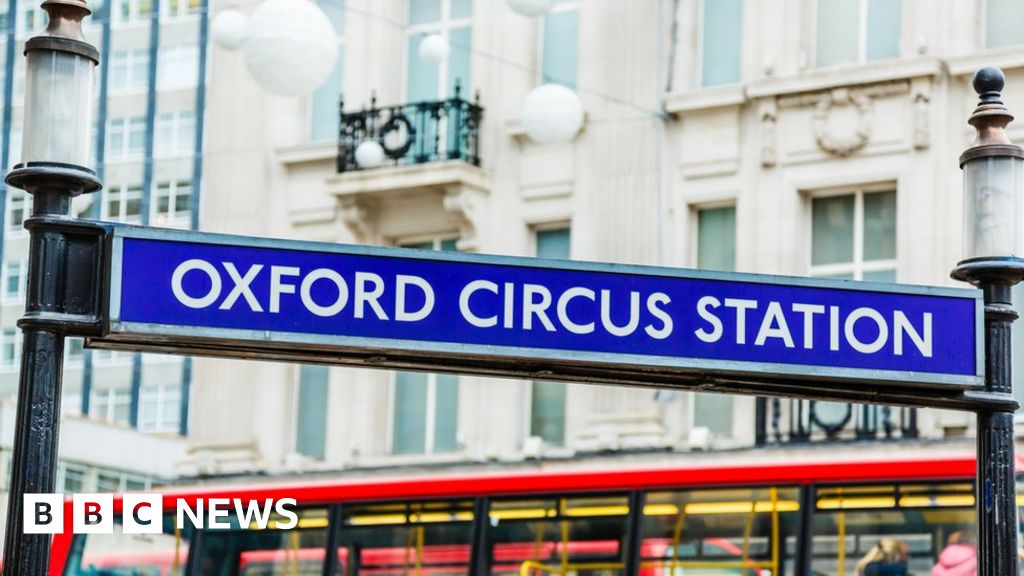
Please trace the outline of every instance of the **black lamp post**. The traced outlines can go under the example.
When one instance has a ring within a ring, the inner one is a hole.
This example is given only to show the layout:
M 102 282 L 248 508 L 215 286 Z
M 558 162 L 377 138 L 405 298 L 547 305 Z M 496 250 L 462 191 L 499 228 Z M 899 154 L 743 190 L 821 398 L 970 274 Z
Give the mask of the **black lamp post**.
M 54 493 L 55 488 L 63 357 L 65 334 L 95 328 L 95 317 L 87 313 L 87 303 L 68 298 L 70 282 L 95 276 L 95 262 L 76 248 L 79 238 L 94 237 L 71 217 L 71 199 L 77 195 L 101 189 L 95 173 L 87 167 L 92 123 L 94 70 L 98 62 L 98 51 L 84 40 L 80 21 L 91 13 L 84 0 L 45 0 L 41 6 L 49 15 L 49 25 L 41 35 L 29 39 L 24 47 L 27 60 L 24 131 L 22 161 L 6 177 L 7 184 L 24 189 L 33 196 L 33 216 L 24 223 L 30 234 L 29 272 L 25 315 L 18 321 L 24 340 L 22 356 L 3 563 L 4 575 L 45 575 L 49 570 L 50 535 L 23 533 L 23 496 L 29 493 Z
M 995 68 L 983 68 L 974 75 L 973 85 L 981 100 L 968 122 L 977 129 L 977 141 L 960 156 L 964 179 L 964 258 L 951 273 L 953 278 L 971 283 L 983 289 L 985 308 L 985 394 L 992 401 L 991 406 L 1013 406 L 1011 324 L 1018 316 L 1012 305 L 1012 287 L 1024 278 L 1024 149 L 1011 143 L 1004 129 L 1013 117 L 1000 99 L 1004 83 L 1003 73 Z M 1018 551 L 1013 420 L 1012 408 L 985 408 L 977 411 L 977 499 L 979 576 L 1004 576 L 1018 574 Z

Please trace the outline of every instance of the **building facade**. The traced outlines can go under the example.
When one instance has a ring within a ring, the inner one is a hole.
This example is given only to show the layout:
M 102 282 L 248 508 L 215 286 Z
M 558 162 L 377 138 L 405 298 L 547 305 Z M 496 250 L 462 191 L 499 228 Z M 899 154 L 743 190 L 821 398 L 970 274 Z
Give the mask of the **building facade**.
M 955 286 L 947 274 L 961 256 L 961 178 L 956 159 L 974 135 L 965 120 L 977 102 L 969 78 L 982 65 L 1000 65 L 1008 75 L 1005 98 L 1010 110 L 1024 110 L 1024 33 L 1016 25 L 1024 10 L 1011 1 L 737 0 L 561 0 L 545 17 L 522 18 L 502 2 L 459 0 L 320 0 L 339 34 L 339 64 L 328 82 L 308 98 L 280 98 L 258 90 L 237 53 L 212 49 L 202 230 L 323 241 L 891 282 Z M 809 446 L 822 441 L 861 456 L 911 451 L 970 452 L 973 417 L 968 413 L 753 398 L 464 376 L 199 359 L 195 360 L 189 456 L 179 469 L 183 475 L 261 472 L 280 473 L 539 462 L 634 462 L 636 457 L 727 460 L 769 455 L 823 456 Z M 520 119 L 521 100 L 533 87 L 550 81 L 575 89 L 587 114 L 582 131 L 569 143 L 537 144 L 527 138 Z M 391 155 L 383 166 L 361 169 L 353 150 L 366 136 L 361 119 L 381 129 L 395 116 L 409 121 L 378 133 Z M 418 43 L 435 32 L 449 39 L 451 54 L 438 65 L 419 60 Z M 1011 124 L 1011 137 L 1024 142 L 1024 128 Z
M 206 2 L 197 0 L 125 0 L 108 3 L 89 3 L 93 13 L 84 24 L 85 37 L 100 50 L 95 99 L 92 165 L 105 185 L 102 193 L 78 198 L 74 207 L 78 216 L 132 223 L 185 228 L 196 227 L 202 166 L 202 132 L 205 91 Z M 62 410 L 64 417 L 57 490 L 67 492 L 118 491 L 148 488 L 175 476 L 174 462 L 185 458 L 191 359 L 85 350 L 81 339 L 72 339 L 66 349 Z M 7 488 L 22 338 L 15 325 L 24 308 L 29 236 L 22 223 L 31 213 L 31 198 L 19 189 L 0 187 L 5 210 L 1 219 L 0 252 L 3 256 L 0 272 L 0 430 L 0 487 Z M 46 28 L 46 14 L 35 1 L 12 0 L 0 6 L 0 60 L 3 112 L 0 124 L 0 163 L 8 169 L 20 161 L 25 82 L 24 41 Z

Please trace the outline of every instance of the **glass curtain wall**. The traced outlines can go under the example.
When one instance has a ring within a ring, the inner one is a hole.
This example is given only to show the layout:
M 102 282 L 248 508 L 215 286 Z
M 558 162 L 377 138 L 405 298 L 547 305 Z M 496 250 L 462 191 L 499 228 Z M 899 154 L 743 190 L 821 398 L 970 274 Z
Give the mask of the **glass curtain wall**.
M 84 23 L 85 37 L 100 50 L 95 99 L 92 165 L 105 185 L 102 192 L 77 198 L 73 210 L 81 217 L 185 229 L 196 228 L 202 164 L 202 110 L 205 97 L 206 17 L 207 0 L 114 0 L 110 2 L 89 2 L 93 13 Z M 191 367 L 188 358 L 82 351 L 80 341 L 73 339 L 67 347 L 63 409 L 67 412 L 79 412 L 100 420 L 120 422 L 150 432 L 187 434 L 187 409 Z M 0 125 L 0 158 L 6 171 L 20 161 L 25 79 L 23 49 L 26 40 L 46 27 L 46 16 L 35 0 L 0 0 L 4 41 L 0 43 L 3 115 Z M 0 188 L 0 200 L 4 205 L 2 229 L 3 293 L 0 323 L 4 336 L 15 332 L 16 319 L 22 314 L 28 236 L 21 223 L 30 215 L 31 202 L 20 189 Z M 12 345 L 0 368 L 0 395 L 12 396 L 16 393 L 19 361 Z

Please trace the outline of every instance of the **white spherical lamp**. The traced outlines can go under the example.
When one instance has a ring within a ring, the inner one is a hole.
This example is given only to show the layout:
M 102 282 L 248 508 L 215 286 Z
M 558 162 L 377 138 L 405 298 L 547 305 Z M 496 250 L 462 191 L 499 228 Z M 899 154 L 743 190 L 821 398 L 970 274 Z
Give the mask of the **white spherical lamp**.
M 533 142 L 544 144 L 570 141 L 576 136 L 583 124 L 584 112 L 581 100 L 574 91 L 564 86 L 555 84 L 545 84 L 532 89 L 523 100 L 521 115 L 521 121 L 527 135 Z
M 222 48 L 229 50 L 235 50 L 241 47 L 245 40 L 248 33 L 248 17 L 243 13 L 237 10 L 224 10 L 217 14 L 212 23 L 212 36 L 215 43 Z
M 263 89 L 276 94 L 287 96 L 295 96 L 307 94 L 322 84 L 330 75 L 338 55 L 339 43 L 332 24 L 322 9 L 309 0 L 265 0 L 252 13 L 249 19 L 249 33 L 243 44 L 243 57 L 250 74 Z
M 555 0 L 507 0 L 508 6 L 515 12 L 523 16 L 530 17 L 540 16 L 547 13 L 555 4 Z
M 367 140 L 360 143 L 355 150 L 355 158 L 357 165 L 361 168 L 374 168 L 383 164 L 385 157 L 385 153 L 381 144 L 374 140 Z
M 448 40 L 439 34 L 430 34 L 422 39 L 419 45 L 418 52 L 418 56 L 421 61 L 430 64 L 439 64 L 447 59 L 450 53 L 450 46 Z

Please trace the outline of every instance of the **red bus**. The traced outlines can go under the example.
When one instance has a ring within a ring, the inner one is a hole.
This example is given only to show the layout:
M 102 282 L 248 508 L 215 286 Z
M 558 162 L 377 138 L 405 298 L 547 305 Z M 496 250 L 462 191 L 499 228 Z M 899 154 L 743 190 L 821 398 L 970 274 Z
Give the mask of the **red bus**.
M 898 542 L 903 551 L 902 566 L 883 573 L 928 575 L 942 550 L 954 537 L 969 541 L 974 531 L 973 457 L 696 468 L 656 468 L 515 473 L 287 484 L 169 489 L 164 492 L 165 520 L 163 534 L 153 535 L 101 534 L 55 536 L 51 573 L 72 576 L 259 576 L 454 575 L 563 576 L 639 574 L 645 576 L 861 576 L 861 561 L 884 541 Z M 176 529 L 174 514 L 179 497 L 193 506 L 199 498 L 297 499 L 299 520 L 295 529 L 283 530 L 234 525 L 231 529 Z

